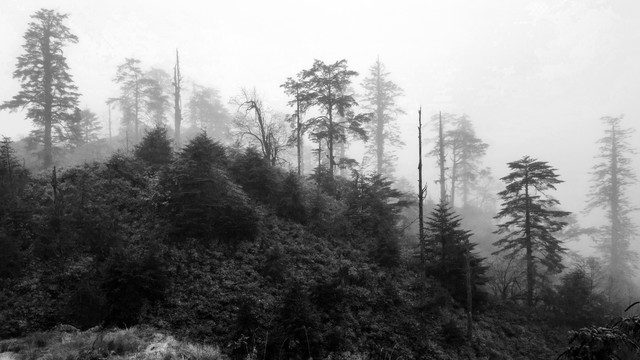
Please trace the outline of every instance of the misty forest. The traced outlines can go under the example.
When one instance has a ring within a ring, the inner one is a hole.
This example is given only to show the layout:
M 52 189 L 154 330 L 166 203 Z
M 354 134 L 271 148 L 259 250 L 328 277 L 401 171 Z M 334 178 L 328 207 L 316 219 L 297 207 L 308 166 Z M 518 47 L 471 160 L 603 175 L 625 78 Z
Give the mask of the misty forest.
M 39 9 L 24 19 L 22 45 L 11 69 L 4 69 L 1 81 L 14 84 L 16 91 L 0 101 L 0 228 L 0 359 L 354 359 L 640 359 L 640 285 L 637 267 L 636 176 L 633 120 L 619 113 L 595 114 L 585 121 L 597 123 L 600 138 L 592 144 L 597 156 L 576 153 L 547 158 L 513 151 L 504 171 L 488 165 L 488 153 L 500 139 L 480 138 L 473 115 L 441 109 L 403 107 L 404 85 L 384 59 L 372 51 L 368 68 L 356 68 L 344 58 L 309 59 L 303 67 L 288 67 L 289 76 L 281 78 L 279 90 L 287 106 L 276 105 L 251 83 L 238 88 L 232 97 L 223 96 L 217 88 L 189 74 L 190 54 L 177 45 L 166 56 L 172 67 L 157 68 L 136 57 L 122 57 L 110 71 L 111 82 L 93 85 L 112 90 L 104 99 L 75 83 L 74 72 L 84 64 L 69 64 L 66 53 L 91 42 L 90 38 L 78 38 L 64 9 Z M 582 207 L 567 207 L 559 195 L 573 186 L 557 163 L 565 155 L 588 163 L 589 192 L 581 194 Z M 7 136 L 9 114 L 32 126 L 26 137 Z M 498 136 L 526 143 L 526 134 L 509 134 L 507 129 Z M 90 109 L 87 99 L 104 105 Z

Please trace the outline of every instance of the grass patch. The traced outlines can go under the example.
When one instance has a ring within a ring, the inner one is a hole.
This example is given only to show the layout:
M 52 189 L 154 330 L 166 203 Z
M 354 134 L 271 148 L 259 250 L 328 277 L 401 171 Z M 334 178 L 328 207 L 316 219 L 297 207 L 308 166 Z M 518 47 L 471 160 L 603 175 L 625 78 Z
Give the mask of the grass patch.
M 132 329 L 119 330 L 105 334 L 95 345 L 94 347 L 99 348 L 105 351 L 109 354 L 113 354 L 121 356 L 139 352 L 143 346 L 143 342 L 138 335 L 138 332 L 136 328 L 130 328 Z
M 133 328 L 102 332 L 94 332 L 62 333 L 57 331 L 33 333 L 23 339 L 12 339 L 0 341 L 0 352 L 12 352 L 17 354 L 19 360 L 75 360 L 108 359 L 155 360 L 183 360 L 187 359 L 200 360 L 225 360 L 226 358 L 217 346 L 195 344 L 177 341 L 173 337 L 155 332 L 150 328 Z

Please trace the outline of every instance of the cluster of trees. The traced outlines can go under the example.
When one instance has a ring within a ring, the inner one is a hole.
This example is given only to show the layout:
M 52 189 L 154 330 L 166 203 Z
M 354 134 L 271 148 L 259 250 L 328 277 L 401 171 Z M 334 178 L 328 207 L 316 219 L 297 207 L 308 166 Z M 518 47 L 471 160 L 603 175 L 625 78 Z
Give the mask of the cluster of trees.
M 629 247 L 635 232 L 627 190 L 636 180 L 631 164 L 630 129 L 622 128 L 621 117 L 607 117 L 587 209 L 604 209 L 608 224 L 593 231 L 603 258 L 575 262 L 558 280 L 567 265 L 562 236 L 570 215 L 551 194 L 562 181 L 549 163 L 525 156 L 508 164 L 510 173 L 501 178 L 506 187 L 497 194 L 501 207 L 492 217 L 499 224 L 493 234 L 482 234 L 494 244 L 491 263 L 478 253 L 478 239 L 464 223 L 472 214 L 486 212 L 486 191 L 480 185 L 492 176 L 481 164 L 488 147 L 477 135 L 467 115 L 440 114 L 432 118 L 438 135 L 430 152 L 439 167 L 440 200 L 423 216 L 426 189 L 422 183 L 422 144 L 420 123 L 419 237 L 417 243 L 409 242 L 400 225 L 405 210 L 415 205 L 409 195 L 392 188 L 393 146 L 400 145 L 396 117 L 404 112 L 395 105 L 403 90 L 390 80 L 383 64 L 378 59 L 361 85 L 365 90 L 361 112 L 350 84 L 358 74 L 348 68 L 346 59 L 329 64 L 319 60 L 281 84 L 295 112 L 290 115 L 270 113 L 255 90 L 244 90 L 232 101 L 238 109 L 232 122 L 216 91 L 193 83 L 183 117 L 191 126 L 182 133 L 184 86 L 177 53 L 173 76 L 160 69 L 143 70 L 138 59 L 127 59 L 115 72 L 120 94 L 107 102 L 120 108 L 122 138 L 128 151 L 101 161 L 61 170 L 54 167 L 54 143 L 61 143 L 71 150 L 95 141 L 101 128 L 94 112 L 78 109 L 79 96 L 61 48 L 78 40 L 63 23 L 67 15 L 44 9 L 33 15 L 14 74 L 23 86 L 19 93 L 0 108 L 13 110 L 27 108 L 27 115 L 38 127 L 31 137 L 42 144 L 43 172 L 32 176 L 18 160 L 9 138 L 0 143 L 0 249 L 0 285 L 0 335 L 13 335 L 67 321 L 84 328 L 100 323 L 128 325 L 143 321 L 169 322 L 169 326 L 194 337 L 213 336 L 222 341 L 236 344 L 236 355 L 245 356 L 260 346 L 266 356 L 313 356 L 374 346 L 380 339 L 390 350 L 400 343 L 412 352 L 424 350 L 430 311 L 449 304 L 466 310 L 468 338 L 472 338 L 472 315 L 487 307 L 490 290 L 497 300 L 523 302 L 530 308 L 550 309 L 556 323 L 574 327 L 605 320 L 610 306 L 629 302 L 634 254 Z M 372 173 L 364 173 L 346 153 L 352 139 L 369 140 L 366 153 L 375 165 Z M 315 173 L 304 179 L 304 139 L 317 144 Z M 296 146 L 296 172 L 283 172 L 286 149 Z M 215 140 L 234 134 L 248 147 L 226 146 Z M 377 311 L 394 311 L 397 319 L 376 318 Z M 353 169 L 351 177 L 337 175 L 337 169 Z M 173 108 L 173 134 L 166 123 Z M 203 289 L 193 285 L 202 277 Z M 410 320 L 417 312 L 420 322 Z

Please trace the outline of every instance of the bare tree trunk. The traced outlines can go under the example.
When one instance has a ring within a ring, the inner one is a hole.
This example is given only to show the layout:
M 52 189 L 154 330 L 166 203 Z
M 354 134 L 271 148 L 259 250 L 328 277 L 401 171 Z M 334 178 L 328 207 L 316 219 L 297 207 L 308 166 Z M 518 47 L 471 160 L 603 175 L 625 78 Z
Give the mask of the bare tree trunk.
M 334 177 L 334 154 L 333 137 L 334 135 L 332 109 L 333 111 L 333 105 L 334 104 L 330 103 L 328 109 L 329 128 L 328 129 L 328 140 L 327 145 L 328 143 L 329 165 L 329 176 L 332 181 Z M 329 88 L 329 93 L 328 98 L 331 98 L 331 88 Z
M 135 101 L 135 112 L 134 133 L 134 141 L 138 142 L 139 136 L 139 102 L 140 98 L 139 93 L 139 82 L 137 72 L 135 75 L 135 95 L 134 93 Z
M 423 187 L 422 170 L 422 136 L 421 107 L 418 112 L 419 117 L 418 132 L 418 150 L 419 154 L 418 169 L 418 190 L 419 190 L 418 194 L 419 202 L 418 206 L 419 210 L 419 234 L 420 256 L 421 266 L 424 268 L 426 261 L 426 253 L 424 241 L 425 240 L 424 233 L 424 219 L 423 206 L 425 194 L 425 191 Z M 422 273 L 424 273 L 424 269 L 423 269 Z
M 176 63 L 174 67 L 174 79 L 173 83 L 174 87 L 174 117 L 175 139 L 175 147 L 177 151 L 181 148 L 181 123 L 182 119 L 181 108 L 181 80 L 182 80 L 180 72 L 179 55 L 177 48 L 176 50 Z
M 441 113 L 439 113 L 439 156 L 440 178 L 440 203 L 447 203 L 446 191 L 445 176 L 445 161 L 446 161 L 445 157 L 444 144 L 443 127 Z
M 449 201 L 452 208 L 455 206 L 455 194 L 457 171 L 457 158 L 455 144 L 451 150 L 452 154 L 451 169 L 451 182 L 450 197 Z
M 112 141 L 112 130 L 111 109 L 111 105 L 112 104 L 108 103 L 108 118 L 109 136 L 109 141 L 110 145 Z
M 296 121 L 297 153 L 297 163 L 298 161 L 297 168 L 298 176 L 301 176 L 302 172 L 302 129 L 301 116 L 299 88 L 296 87 Z
M 382 96 L 381 71 L 379 59 L 376 64 L 377 65 L 376 69 L 377 93 L 376 97 L 377 97 L 376 111 L 377 115 L 376 137 L 377 165 L 377 173 L 382 175 L 384 160 L 384 106 L 382 102 Z

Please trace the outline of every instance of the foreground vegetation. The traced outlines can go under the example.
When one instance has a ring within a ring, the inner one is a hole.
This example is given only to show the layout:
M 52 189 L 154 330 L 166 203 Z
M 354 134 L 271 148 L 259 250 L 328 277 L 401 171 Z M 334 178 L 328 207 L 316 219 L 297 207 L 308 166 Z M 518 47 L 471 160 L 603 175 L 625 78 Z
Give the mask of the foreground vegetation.
M 99 326 L 131 327 L 141 323 L 189 342 L 216 344 L 227 357 L 294 358 L 530 358 L 531 353 L 546 359 L 559 352 L 565 343 L 563 326 L 594 322 L 592 312 L 602 308 L 596 297 L 584 308 L 584 294 L 575 292 L 583 284 L 581 275 L 564 284 L 570 287 L 547 299 L 547 306 L 528 309 L 491 299 L 482 284 L 486 281 L 484 260 L 474 253 L 474 340 L 465 339 L 463 247 L 454 237 L 444 250 L 434 236 L 425 279 L 419 259 L 417 243 L 401 232 L 402 209 L 411 203 L 407 195 L 391 188 L 391 183 L 378 176 L 361 176 L 351 180 L 325 177 L 321 167 L 309 181 L 271 166 L 256 150 L 224 147 L 202 134 L 190 141 L 181 152 L 173 154 L 164 128 L 155 128 L 131 154 L 117 153 L 106 160 L 32 175 L 8 152 L 3 163 L 0 246 L 4 249 L 0 266 L 0 338 L 25 336 L 68 324 L 83 330 Z M 440 206 L 432 209 L 430 231 L 459 227 L 459 222 L 448 208 Z M 566 303 L 577 294 L 583 302 L 579 311 L 564 313 L 577 303 Z

